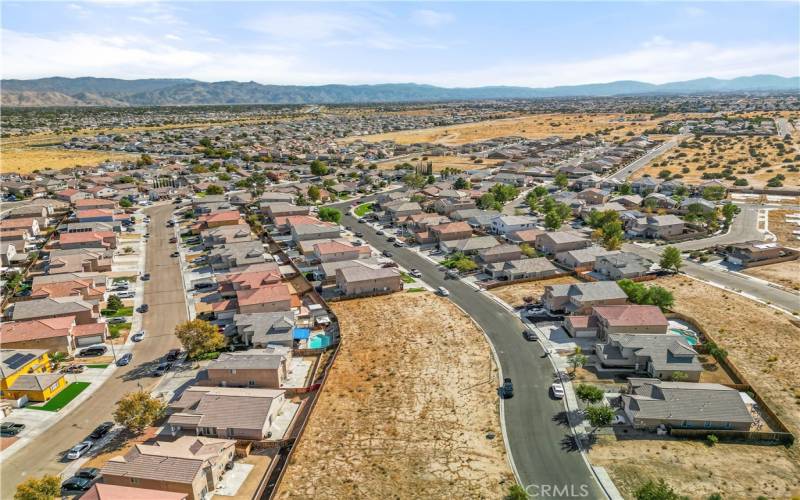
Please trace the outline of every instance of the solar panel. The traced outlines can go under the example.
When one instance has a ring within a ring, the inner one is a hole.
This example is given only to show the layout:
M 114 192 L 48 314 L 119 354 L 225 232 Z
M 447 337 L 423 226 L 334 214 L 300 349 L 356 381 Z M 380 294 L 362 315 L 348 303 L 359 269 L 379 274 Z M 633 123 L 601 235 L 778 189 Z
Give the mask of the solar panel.
M 4 360 L 4 364 L 10 368 L 15 370 L 26 364 L 38 356 L 28 353 L 16 353 Z

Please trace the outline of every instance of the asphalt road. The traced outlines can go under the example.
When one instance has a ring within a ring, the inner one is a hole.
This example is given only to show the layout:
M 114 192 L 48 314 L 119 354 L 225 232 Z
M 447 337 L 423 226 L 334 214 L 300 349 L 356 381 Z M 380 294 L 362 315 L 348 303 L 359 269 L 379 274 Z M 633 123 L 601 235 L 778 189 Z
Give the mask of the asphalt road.
M 683 251 L 691 251 L 704 249 L 716 246 L 764 239 L 764 234 L 758 230 L 758 219 L 759 205 L 740 205 L 741 209 L 740 213 L 735 217 L 728 232 L 724 234 L 698 240 L 693 240 L 674 244 L 673 246 L 677 247 Z
M 519 318 L 482 293 L 459 280 L 445 280 L 444 275 L 432 262 L 405 248 L 396 248 L 383 237 L 377 236 L 374 230 L 346 214 L 348 204 L 336 204 L 345 214 L 341 223 L 364 233 L 364 240 L 380 251 L 389 250 L 398 264 L 408 269 L 417 268 L 427 283 L 435 287 L 445 286 L 450 292 L 450 299 L 466 311 L 486 332 L 500 359 L 503 375 L 513 379 L 515 395 L 504 403 L 505 424 L 510 448 L 522 485 L 552 485 L 562 489 L 570 487 L 577 497 L 583 489 L 589 492 L 587 498 L 601 498 L 605 496 L 579 452 L 575 448 L 570 429 L 558 420 L 565 410 L 563 403 L 550 397 L 549 387 L 557 379 L 549 359 L 543 357 L 543 352 L 538 343 L 525 341 L 520 333 L 525 329 Z M 369 201 L 375 197 L 367 197 L 358 203 Z
M 16 484 L 29 476 L 40 476 L 44 474 L 60 474 L 69 464 L 61 459 L 65 452 L 77 443 L 85 439 L 92 430 L 102 422 L 111 420 L 116 401 L 126 393 L 138 390 L 140 382 L 145 389 L 153 388 L 158 380 L 146 375 L 146 371 L 171 348 L 180 347 L 173 333 L 175 325 L 186 320 L 185 296 L 178 260 L 169 256 L 176 246 L 168 241 L 174 234 L 172 229 L 164 226 L 174 207 L 170 205 L 153 206 L 145 210 L 152 218 L 146 256 L 146 272 L 151 273 L 151 280 L 144 283 L 144 302 L 150 304 L 149 312 L 144 315 L 143 326 L 147 333 L 145 340 L 135 345 L 131 364 L 117 369 L 89 399 L 64 417 L 33 441 L 3 462 L 0 471 L 0 499 L 13 499 Z
M 644 167 L 648 164 L 655 158 L 667 152 L 676 146 L 682 141 L 688 137 L 688 135 L 680 135 L 668 140 L 656 148 L 624 167 L 606 177 L 606 179 L 610 179 L 625 180 L 636 171 Z

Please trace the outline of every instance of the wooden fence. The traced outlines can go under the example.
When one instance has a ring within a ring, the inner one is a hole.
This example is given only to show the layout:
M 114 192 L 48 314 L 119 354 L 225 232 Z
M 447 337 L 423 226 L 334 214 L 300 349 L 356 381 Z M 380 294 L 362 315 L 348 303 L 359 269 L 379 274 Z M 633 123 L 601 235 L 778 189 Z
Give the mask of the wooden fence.
M 558 272 L 558 273 L 545 276 L 539 276 L 515 280 L 501 281 L 495 281 L 487 283 L 482 285 L 484 289 L 490 289 L 513 284 L 518 284 L 522 283 L 540 281 L 563 276 L 570 274 L 566 272 Z
M 706 439 L 709 435 L 713 435 L 722 440 L 732 440 L 754 442 L 767 442 L 785 444 L 790 445 L 794 443 L 794 437 L 791 433 L 785 432 L 740 431 L 734 430 L 717 430 L 691 429 L 671 428 L 670 435 L 677 437 L 685 437 L 695 439 Z

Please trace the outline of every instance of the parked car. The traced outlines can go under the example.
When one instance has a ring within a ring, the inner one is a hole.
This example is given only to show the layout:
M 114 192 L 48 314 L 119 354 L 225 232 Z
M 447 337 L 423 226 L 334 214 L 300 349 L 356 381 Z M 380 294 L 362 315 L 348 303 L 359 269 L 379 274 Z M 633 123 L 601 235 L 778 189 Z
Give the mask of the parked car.
M 392 257 L 392 253 L 390 251 L 386 250 L 385 249 L 382 253 L 383 256 L 390 258 Z
M 150 279 L 150 273 L 146 273 L 141 276 L 142 281 L 143 280 L 146 281 Z
M 88 440 L 80 443 L 72 447 L 67 453 L 66 458 L 69 460 L 75 460 L 79 459 L 79 458 L 93 447 L 93 442 Z
M 387 237 L 386 241 L 389 242 L 393 242 L 397 239 L 393 236 L 388 236 L 390 237 Z
M 503 383 L 500 389 L 501 397 L 506 398 L 513 398 L 513 384 L 511 378 L 505 377 Z
M 362 218 L 360 218 L 356 221 L 359 223 L 366 223 L 366 219 Z
M 152 376 L 157 377 L 163 376 L 171 367 L 171 363 L 160 363 L 152 372 Z
M 214 288 L 216 287 L 216 283 L 204 282 L 200 282 L 202 283 L 197 283 L 194 285 L 194 289 L 197 290 L 201 290 L 210 288 Z
M 15 436 L 21 432 L 25 428 L 25 424 L 23 424 L 12 422 L 4 422 L 0 424 L 0 436 L 7 437 Z
M 528 330 L 523 330 L 522 334 L 525 340 L 530 341 L 536 341 L 537 339 L 536 335 L 532 332 Z
M 180 355 L 181 353 L 180 349 L 173 349 L 169 351 L 168 352 L 166 356 L 167 361 L 176 361 Z
M 139 342 L 143 340 L 145 336 L 145 330 L 141 330 L 132 336 L 131 340 L 134 342 Z
M 117 360 L 117 366 L 125 366 L 129 364 L 133 357 L 132 353 L 127 353 L 123 355 Z
M 139 306 L 140 307 L 136 310 L 140 313 L 145 313 L 149 311 L 149 305 L 147 304 L 143 304 Z
M 442 287 L 438 287 L 437 292 L 442 296 L 446 297 L 450 295 L 450 293 L 446 288 Z
M 376 235 L 381 236 L 385 234 L 384 231 L 380 230 L 378 230 L 377 232 L 376 230 Z
M 394 247 L 401 248 L 405 246 L 405 245 L 402 241 L 398 240 L 396 240 L 393 244 Z
M 559 382 L 552 384 L 551 388 L 552 394 L 555 399 L 561 399 L 565 396 L 563 385 Z
M 113 428 L 114 424 L 113 422 L 105 422 L 96 427 L 89 436 L 89 437 L 95 440 L 99 439 L 103 437 Z
M 364 235 L 363 232 L 358 231 L 354 233 L 354 236 L 359 238 L 363 238 Z
M 176 251 L 171 254 L 171 257 L 178 257 L 180 255 L 178 251 Z
M 113 324 L 119 324 L 124 323 L 127 321 L 125 317 L 112 317 L 114 318 L 109 318 L 106 323 Z
M 100 468 L 91 467 L 89 468 L 84 468 L 80 469 L 75 473 L 75 477 L 85 478 L 90 480 L 95 479 L 100 476 Z
M 350 231 L 352 230 L 352 227 L 350 226 L 345 226 L 345 230 Z
M 123 291 L 115 294 L 118 298 L 123 299 L 135 298 L 135 292 L 131 291 Z
M 173 237 L 169 239 L 169 242 L 172 243 L 177 243 L 177 238 L 175 237 Z
M 65 481 L 61 485 L 61 489 L 66 492 L 85 491 L 89 490 L 92 486 L 92 480 L 87 478 L 75 476 Z
M 422 276 L 421 272 L 417 269 L 416 268 L 412 268 L 409 273 L 410 275 L 414 277 L 419 278 Z
M 107 347 L 103 345 L 98 345 L 96 346 L 92 346 L 82 349 L 78 354 L 79 358 L 80 357 L 101 356 L 107 352 Z
M 70 365 L 66 367 L 65 367 L 60 370 L 61 373 L 75 374 L 83 372 L 85 368 L 84 365 Z

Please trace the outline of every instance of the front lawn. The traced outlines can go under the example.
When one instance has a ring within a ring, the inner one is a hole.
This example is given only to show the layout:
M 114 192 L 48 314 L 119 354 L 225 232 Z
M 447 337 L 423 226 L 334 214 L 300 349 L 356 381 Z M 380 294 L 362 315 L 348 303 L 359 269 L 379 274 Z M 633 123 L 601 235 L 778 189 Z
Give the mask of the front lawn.
M 113 283 L 130 282 L 134 282 L 138 279 L 137 278 L 136 276 L 126 276 L 122 277 L 117 277 L 113 279 Z
M 355 216 L 362 217 L 367 213 L 373 210 L 373 203 L 369 202 L 371 203 L 365 203 L 358 206 L 354 209 Z
M 404 283 L 414 283 L 415 281 L 413 277 L 404 272 L 401 272 L 401 278 Z
M 44 411 L 57 412 L 68 404 L 90 385 L 88 382 L 75 382 L 70 384 L 54 397 L 44 404 L 40 406 L 26 406 L 26 408 Z
M 113 339 L 119 336 L 123 330 L 128 330 L 129 332 L 132 325 L 131 323 L 119 323 L 115 324 L 108 324 L 108 328 L 109 334 Z
M 86 368 L 104 369 L 108 367 L 110 365 L 108 364 L 89 364 L 84 366 L 88 367 Z
M 101 314 L 106 317 L 118 317 L 131 316 L 133 313 L 133 306 L 123 307 L 116 310 L 105 309 L 101 311 Z

